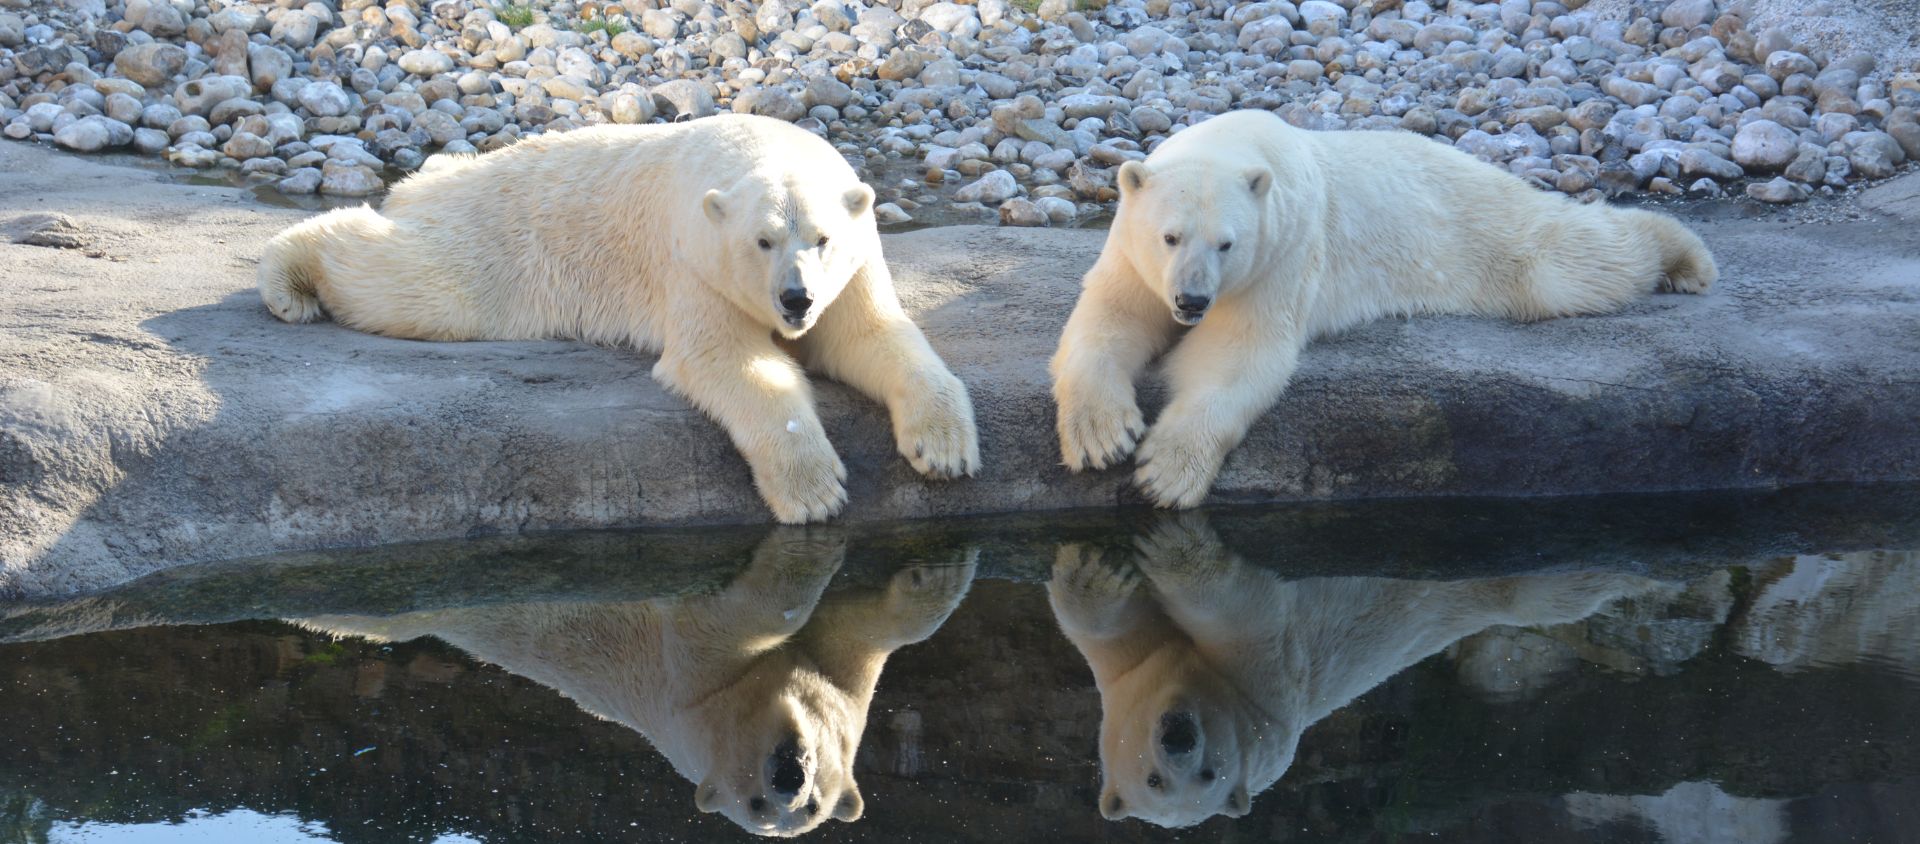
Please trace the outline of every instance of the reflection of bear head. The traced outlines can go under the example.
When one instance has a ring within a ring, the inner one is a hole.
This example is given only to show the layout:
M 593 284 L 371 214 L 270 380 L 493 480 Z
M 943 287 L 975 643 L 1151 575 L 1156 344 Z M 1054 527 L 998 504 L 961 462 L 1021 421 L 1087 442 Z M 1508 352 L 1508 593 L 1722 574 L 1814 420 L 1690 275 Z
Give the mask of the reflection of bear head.
M 1105 774 L 1099 806 L 1103 816 L 1111 820 L 1137 816 L 1167 826 L 1186 826 L 1218 814 L 1239 818 L 1250 809 L 1249 778 L 1272 766 L 1247 754 L 1273 727 L 1259 707 L 1239 692 L 1231 679 L 1214 671 L 1211 666 L 1186 659 L 1184 651 L 1162 650 L 1149 658 L 1143 669 L 1114 680 L 1105 695 L 1100 748 Z
M 825 677 L 795 665 L 782 672 L 763 665 L 701 706 L 700 722 L 728 725 L 698 738 L 697 758 L 681 771 L 699 780 L 694 799 L 700 811 L 722 813 L 747 830 L 765 834 L 794 835 L 811 830 L 828 818 L 851 822 L 862 814 L 863 802 L 854 779 L 852 766 L 866 715 Z
M 695 785 L 694 802 L 701 811 L 720 813 L 756 835 L 790 836 L 808 832 L 830 819 L 855 820 L 865 808 L 852 769 L 881 669 L 892 651 L 931 635 L 964 597 L 973 575 L 975 550 L 948 564 L 912 565 L 895 572 L 882 588 L 849 588 L 825 595 L 826 586 L 845 558 L 845 536 L 832 527 L 778 528 L 754 550 L 752 563 L 719 593 L 639 601 L 506 604 L 382 617 L 322 617 L 303 622 L 319 630 L 395 640 L 434 635 L 478 658 L 557 690 L 589 712 L 642 732 Z
M 726 288 L 719 291 L 745 312 L 791 340 L 806 332 L 869 260 L 876 260 L 881 251 L 872 210 L 875 195 L 837 155 L 814 170 L 780 182 L 759 173 L 747 174 L 727 188 L 708 190 L 701 203 L 722 247 L 712 277 Z
M 1071 544 L 1058 552 L 1048 594 L 1060 626 L 1092 666 L 1103 708 L 1100 749 L 1103 780 L 1099 809 L 1106 819 L 1138 818 L 1166 826 L 1189 826 L 1216 815 L 1238 817 L 1249 812 L 1251 798 L 1277 782 L 1291 765 L 1305 729 L 1403 669 L 1488 626 L 1557 624 L 1584 618 L 1614 599 L 1658 586 L 1645 578 L 1604 572 L 1575 572 L 1448 582 L 1341 577 L 1288 580 L 1245 563 L 1223 546 L 1199 513 L 1166 517 L 1136 541 L 1133 553 Z

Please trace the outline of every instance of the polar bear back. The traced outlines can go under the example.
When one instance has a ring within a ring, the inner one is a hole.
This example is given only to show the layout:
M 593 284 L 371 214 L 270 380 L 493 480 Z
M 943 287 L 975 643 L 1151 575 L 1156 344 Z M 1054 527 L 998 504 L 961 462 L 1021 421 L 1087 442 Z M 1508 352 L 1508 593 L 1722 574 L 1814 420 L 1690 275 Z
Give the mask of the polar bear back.
M 347 219 L 325 235 L 341 242 L 317 249 L 327 284 L 360 289 L 359 294 L 326 297 L 330 308 L 353 308 L 361 302 L 370 313 L 334 314 L 351 324 L 403 323 L 382 333 L 438 339 L 575 339 L 656 349 L 672 313 L 669 287 L 693 284 L 713 266 L 716 232 L 700 205 L 708 190 L 725 190 L 750 177 L 836 200 L 861 182 L 832 146 L 800 128 L 763 118 L 729 115 L 678 124 L 596 127 L 533 137 L 486 155 L 437 162 L 395 186 L 379 214 Z M 407 309 L 420 309 L 422 323 L 438 330 L 406 331 Z
M 1529 311 L 1531 292 L 1560 265 L 1586 273 L 1596 266 L 1651 283 L 1659 274 L 1660 255 L 1628 212 L 1579 202 L 1537 189 L 1512 174 L 1440 142 L 1398 131 L 1309 131 L 1294 127 L 1269 112 L 1239 111 L 1210 119 L 1170 138 L 1152 156 L 1156 166 L 1269 167 L 1276 176 L 1267 197 L 1270 218 L 1266 238 L 1284 246 L 1273 261 L 1283 274 L 1311 287 L 1310 334 L 1323 335 L 1383 316 L 1423 313 L 1472 313 L 1530 318 L 1546 315 Z

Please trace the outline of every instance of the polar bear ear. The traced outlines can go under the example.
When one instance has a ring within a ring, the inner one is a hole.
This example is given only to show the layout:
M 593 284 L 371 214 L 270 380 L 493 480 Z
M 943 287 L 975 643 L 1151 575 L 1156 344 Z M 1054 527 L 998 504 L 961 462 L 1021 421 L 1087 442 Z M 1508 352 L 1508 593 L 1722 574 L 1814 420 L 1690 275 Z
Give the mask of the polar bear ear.
M 1272 174 L 1269 169 L 1262 167 L 1254 167 L 1244 172 L 1243 177 L 1251 192 L 1256 198 L 1263 197 L 1272 184 Z
M 723 192 L 717 189 L 710 189 L 704 196 L 702 202 L 702 208 L 709 220 L 717 224 L 723 222 L 726 216 L 726 211 Z
M 1122 163 L 1118 172 L 1117 183 L 1123 195 L 1138 190 L 1144 186 L 1148 175 L 1148 168 L 1143 162 L 1130 160 Z
M 1099 806 L 1102 817 L 1107 820 L 1114 821 L 1122 820 L 1128 817 L 1123 799 L 1117 792 L 1110 787 L 1103 791 L 1099 802 Z
M 711 813 L 719 811 L 722 803 L 718 787 L 710 783 L 704 782 L 697 787 L 695 803 L 698 810 L 703 813 Z
M 850 216 L 857 218 L 865 215 L 872 209 L 875 195 L 871 187 L 863 183 L 847 191 L 842 200 Z
M 1226 804 L 1224 814 L 1232 818 L 1244 817 L 1250 810 L 1250 797 L 1244 782 L 1236 785 L 1229 795 Z
M 848 789 L 835 805 L 832 817 L 836 820 L 847 822 L 855 821 L 862 816 L 864 809 L 864 801 L 856 786 L 850 784 Z

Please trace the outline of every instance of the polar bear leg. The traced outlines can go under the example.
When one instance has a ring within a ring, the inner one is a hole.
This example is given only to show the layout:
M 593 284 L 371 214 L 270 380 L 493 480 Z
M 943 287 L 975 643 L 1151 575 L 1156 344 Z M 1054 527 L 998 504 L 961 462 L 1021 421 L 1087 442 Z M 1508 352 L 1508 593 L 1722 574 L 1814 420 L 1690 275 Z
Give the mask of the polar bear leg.
M 900 307 L 884 263 L 876 261 L 858 273 L 798 345 L 810 366 L 888 406 L 899 452 L 921 474 L 938 479 L 974 475 L 981 465 L 973 410 L 967 390 L 932 349 L 921 332 Z
M 824 598 L 810 623 L 796 636 L 796 641 L 835 685 L 869 701 L 886 658 L 893 650 L 927 639 L 945 622 L 967 594 L 976 570 L 978 548 L 966 548 L 955 553 L 948 561 L 912 564 L 896 572 L 883 590 L 863 589 L 837 592 Z
M 1275 597 L 1274 590 L 1282 586 L 1277 576 L 1246 564 L 1222 543 L 1202 512 L 1163 513 L 1146 533 L 1136 538 L 1136 563 L 1160 599 L 1164 610 L 1177 626 L 1201 640 L 1215 642 L 1239 641 L 1251 634 L 1250 622 L 1287 611 L 1283 602 Z
M 1110 246 L 1087 275 L 1082 293 L 1066 325 L 1051 364 L 1057 408 L 1057 428 L 1064 463 L 1070 470 L 1103 469 L 1131 455 L 1146 425 L 1137 405 L 1134 383 L 1147 366 L 1171 341 L 1176 328 L 1166 304 L 1158 301 L 1127 261 Z
M 677 320 L 652 373 L 662 384 L 688 400 L 723 426 L 751 469 L 757 489 L 780 522 L 794 524 L 823 520 L 837 513 L 847 500 L 843 484 L 847 474 L 818 418 L 804 371 L 774 343 L 770 334 L 739 319 L 716 327 L 712 320 Z
M 1575 572 L 1528 575 L 1467 582 L 1459 585 L 1466 594 L 1455 599 L 1458 606 L 1480 606 L 1489 624 L 1499 623 L 1521 626 L 1551 625 L 1572 622 L 1592 615 L 1617 599 L 1663 588 L 1660 581 L 1626 573 L 1605 571 Z
M 1203 502 L 1226 455 L 1242 441 L 1252 423 L 1273 405 L 1291 378 L 1307 335 L 1280 309 L 1217 307 L 1170 353 L 1166 372 L 1174 394 L 1149 431 L 1140 448 L 1135 484 L 1160 507 L 1191 508 Z
M 1083 543 L 1065 543 L 1057 548 L 1051 577 L 1047 585 L 1049 600 L 1059 624 L 1068 635 L 1093 639 L 1106 639 L 1121 635 L 1137 626 L 1150 601 L 1141 588 L 1143 577 L 1126 554 Z
M 832 577 L 844 563 L 847 535 L 835 527 L 778 526 L 754 548 L 749 565 L 720 593 L 705 600 L 714 602 L 708 619 L 724 619 L 729 637 L 744 640 L 795 634 L 807 623 Z
M 1609 313 L 1657 289 L 1703 294 L 1717 277 L 1717 267 L 1701 240 L 1677 220 L 1655 212 L 1606 206 L 1570 206 L 1535 223 L 1532 233 L 1534 257 L 1525 264 L 1512 307 L 1513 315 L 1526 320 Z

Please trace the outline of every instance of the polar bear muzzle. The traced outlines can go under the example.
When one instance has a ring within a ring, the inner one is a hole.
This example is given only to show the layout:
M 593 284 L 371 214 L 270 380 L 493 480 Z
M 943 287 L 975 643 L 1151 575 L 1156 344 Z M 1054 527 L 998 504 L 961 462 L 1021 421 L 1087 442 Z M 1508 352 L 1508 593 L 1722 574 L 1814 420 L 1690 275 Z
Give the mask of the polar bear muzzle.
M 800 750 L 796 739 L 790 738 L 777 746 L 768 760 L 768 781 L 775 794 L 790 799 L 796 797 L 806 788 L 807 774 L 800 757 Z
M 1197 724 L 1193 716 L 1186 712 L 1169 712 L 1162 715 L 1159 722 L 1159 744 L 1166 754 L 1174 757 L 1183 756 L 1193 751 L 1198 742 Z

